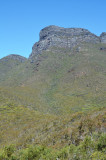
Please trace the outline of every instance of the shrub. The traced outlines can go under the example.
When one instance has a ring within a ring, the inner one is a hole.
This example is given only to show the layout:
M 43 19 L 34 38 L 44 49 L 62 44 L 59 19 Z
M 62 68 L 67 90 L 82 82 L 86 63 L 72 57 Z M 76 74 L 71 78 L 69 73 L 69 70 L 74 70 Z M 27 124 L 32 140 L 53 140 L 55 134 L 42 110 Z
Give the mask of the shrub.
M 7 146 L 3 149 L 5 150 L 1 152 L 0 155 L 0 160 L 10 160 L 11 157 L 15 150 L 15 149 L 14 145 L 9 145 L 11 146 Z
M 97 148 L 99 151 L 102 151 L 103 148 L 106 148 L 106 134 L 103 133 L 100 137 L 98 141 Z

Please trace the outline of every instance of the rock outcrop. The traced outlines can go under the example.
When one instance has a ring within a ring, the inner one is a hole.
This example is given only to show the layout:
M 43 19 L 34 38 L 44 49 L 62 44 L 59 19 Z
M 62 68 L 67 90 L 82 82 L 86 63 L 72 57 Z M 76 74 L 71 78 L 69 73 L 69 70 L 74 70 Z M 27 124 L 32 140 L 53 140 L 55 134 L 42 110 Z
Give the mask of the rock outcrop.
M 106 32 L 103 32 L 100 36 L 101 43 L 106 43 Z
M 81 42 L 98 43 L 100 42 L 100 37 L 97 36 L 93 34 L 86 29 L 80 28 L 64 28 L 56 26 L 49 26 L 45 28 L 40 31 L 40 38 L 39 42 L 35 43 L 33 47 L 32 48 L 32 52 L 29 58 L 31 59 L 35 56 L 42 53 L 42 51 L 47 50 L 51 47 L 53 47 L 68 48 L 72 49 L 75 46 L 81 43 Z

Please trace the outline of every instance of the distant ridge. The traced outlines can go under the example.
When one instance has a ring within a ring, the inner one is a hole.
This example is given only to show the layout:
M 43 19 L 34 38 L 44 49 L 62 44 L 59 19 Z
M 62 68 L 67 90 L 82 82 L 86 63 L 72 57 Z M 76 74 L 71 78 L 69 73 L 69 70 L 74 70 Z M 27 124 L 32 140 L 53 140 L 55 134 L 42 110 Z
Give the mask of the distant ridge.
M 28 59 L 24 57 L 19 55 L 13 54 L 11 54 L 1 59 L 0 60 L 3 61 L 8 61 L 10 59 L 14 60 L 18 60 L 19 62 L 23 62 L 27 60 Z

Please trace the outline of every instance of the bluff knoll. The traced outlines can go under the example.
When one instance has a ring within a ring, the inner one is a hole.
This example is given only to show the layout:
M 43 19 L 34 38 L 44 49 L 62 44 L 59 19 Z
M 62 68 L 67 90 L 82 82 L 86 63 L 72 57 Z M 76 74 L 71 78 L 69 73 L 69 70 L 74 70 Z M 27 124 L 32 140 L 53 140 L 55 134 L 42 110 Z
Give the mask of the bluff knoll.
M 80 28 L 65 28 L 52 25 L 45 28 L 40 31 L 40 40 L 36 43 L 34 44 L 32 48 L 32 52 L 29 58 L 31 59 L 38 54 L 40 54 L 43 52 L 41 51 L 47 50 L 51 47 L 69 48 L 71 49 L 77 45 L 83 42 L 94 43 L 98 43 L 103 42 L 101 43 L 106 43 L 106 32 L 103 32 L 99 37 L 94 34 L 90 32 L 86 29 Z

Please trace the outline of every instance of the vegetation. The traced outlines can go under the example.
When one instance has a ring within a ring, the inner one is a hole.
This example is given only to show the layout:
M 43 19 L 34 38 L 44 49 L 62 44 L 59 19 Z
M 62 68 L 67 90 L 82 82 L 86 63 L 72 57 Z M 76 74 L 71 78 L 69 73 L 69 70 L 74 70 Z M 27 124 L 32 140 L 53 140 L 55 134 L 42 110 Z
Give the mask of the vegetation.
M 95 133 L 91 136 L 86 136 L 84 140 L 77 145 L 73 144 L 68 145 L 70 146 L 65 146 L 65 147 L 59 150 L 52 149 L 44 146 L 36 146 L 38 145 L 32 146 L 26 146 L 28 147 L 17 151 L 16 152 L 16 148 L 13 146 L 12 145 L 4 148 L 1 152 L 0 155 L 0 159 L 3 160 L 40 160 L 52 160 L 56 159 L 65 160 L 71 159 L 72 160 L 83 160 L 81 159 L 88 160 L 105 160 L 106 158 L 106 153 L 105 149 L 106 145 L 106 134 L 95 134 Z
M 106 55 L 106 50 L 104 51 L 100 50 L 101 47 L 106 47 L 106 44 L 83 44 L 80 52 L 76 52 L 76 47 L 73 52 L 66 49 L 62 50 L 56 49 L 60 51 L 56 52 L 51 51 L 45 52 L 37 57 L 37 59 L 33 63 L 29 61 L 24 62 L 19 65 L 16 65 L 10 70 L 8 66 L 10 62 L 4 65 L 4 63 L 0 62 L 0 74 L 2 75 L 0 79 L 0 87 L 2 91 L 6 98 L 10 99 L 18 105 L 30 106 L 32 108 L 43 113 L 59 114 L 70 113 L 80 111 L 85 111 L 105 106 L 105 96 L 106 92 L 105 77 L 105 73 L 106 61 L 105 63 Z M 6 68 L 3 72 L 1 68 Z
M 49 51 L 45 52 L 37 57 L 34 62 L 27 60 L 25 62 L 21 63 L 16 60 L 11 61 L 11 59 L 2 61 L 0 59 L 0 160 L 56 160 L 106 160 L 106 152 L 105 154 L 106 144 L 106 138 L 105 129 L 106 125 L 105 121 L 106 117 L 106 112 L 105 108 L 106 104 L 105 91 L 106 93 L 105 70 L 106 64 L 105 62 L 106 50 L 100 50 L 101 47 L 106 47 L 106 44 L 82 44 L 81 49 L 78 53 L 77 50 L 78 46 L 72 51 L 65 49 L 53 48 Z
M 24 160 L 29 159 L 31 160 L 36 159 L 40 159 L 49 160 L 58 158 L 60 159 L 86 159 L 84 160 L 91 159 L 100 159 L 100 158 L 105 160 L 106 136 L 105 131 L 105 108 L 97 109 L 93 111 L 85 112 L 79 112 L 72 114 L 64 115 L 64 118 L 62 115 L 58 116 L 53 115 L 49 114 L 42 114 L 38 112 L 31 109 L 20 106 L 16 106 L 15 104 L 10 104 L 0 107 L 1 112 L 0 119 L 0 124 L 1 122 L 0 128 L 1 132 L 0 133 L 0 156 L 1 160 L 8 159 L 20 159 Z

